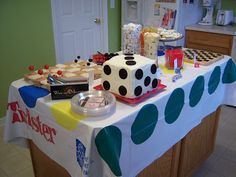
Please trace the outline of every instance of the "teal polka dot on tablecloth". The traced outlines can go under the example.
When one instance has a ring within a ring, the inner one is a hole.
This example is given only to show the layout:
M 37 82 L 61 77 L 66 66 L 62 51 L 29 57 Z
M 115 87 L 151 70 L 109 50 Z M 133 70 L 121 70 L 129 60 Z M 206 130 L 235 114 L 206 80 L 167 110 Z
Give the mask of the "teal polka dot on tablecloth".
M 181 88 L 177 88 L 172 92 L 171 96 L 170 96 L 165 108 L 165 121 L 169 124 L 171 124 L 175 122 L 178 118 L 181 112 L 184 105 L 184 96 L 185 98 L 184 90 Z
M 204 85 L 205 83 L 204 78 L 203 76 L 199 76 L 195 81 L 191 89 L 189 97 L 189 103 L 191 107 L 195 107 L 199 102 L 200 101 L 204 91 Z
M 228 84 L 232 83 L 236 81 L 236 66 L 234 62 L 233 62 L 231 58 L 227 63 L 225 68 L 224 71 L 222 79 L 222 81 L 224 84 Z
M 102 158 L 108 165 L 113 173 L 117 176 L 122 176 L 122 173 L 120 167 L 119 160 L 121 152 L 122 140 L 122 134 L 119 128 L 115 126 L 109 126 L 104 128 L 96 135 L 95 142 L 98 152 Z
M 131 137 L 132 141 L 136 144 L 140 144 L 146 141 L 152 134 L 156 126 L 158 119 L 158 111 L 156 106 L 152 104 L 147 104 L 141 108 L 135 119 L 134 123 L 132 124 L 131 131 Z
M 216 66 L 213 71 L 210 77 L 208 84 L 208 92 L 210 95 L 214 93 L 216 90 L 220 82 L 221 72 L 221 68 L 218 66 Z

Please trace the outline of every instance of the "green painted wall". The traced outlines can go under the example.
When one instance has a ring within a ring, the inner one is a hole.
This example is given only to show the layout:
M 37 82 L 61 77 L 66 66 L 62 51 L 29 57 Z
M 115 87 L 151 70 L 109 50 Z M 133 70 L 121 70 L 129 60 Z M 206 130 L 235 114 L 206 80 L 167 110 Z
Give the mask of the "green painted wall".
M 37 69 L 47 63 L 51 65 L 56 63 L 54 45 L 52 21 L 50 0 L 0 0 L 0 57 L 1 61 L 0 70 L 0 81 L 1 85 L 0 92 L 0 118 L 5 116 L 9 86 L 12 81 L 22 78 L 27 71 L 28 65 L 33 64 Z M 110 0 L 108 0 L 108 19 L 109 41 L 109 51 L 114 52 L 120 50 L 121 36 L 120 28 L 121 24 L 121 0 L 116 0 L 115 8 L 110 9 Z
M 115 8 L 110 8 L 110 0 L 108 0 L 108 23 L 109 47 L 109 52 L 116 52 L 121 50 L 121 0 L 115 0 Z
M 234 16 L 236 16 L 236 1 L 234 0 L 222 0 L 222 9 L 233 10 L 234 10 Z
M 29 64 L 34 64 L 36 67 L 40 67 L 46 63 L 51 64 L 55 64 L 55 55 L 52 23 L 51 12 L 50 0 L 1 0 L 0 3 L 0 57 L 1 61 L 0 68 L 0 81 L 1 85 L 0 90 L 0 117 L 4 116 L 6 112 L 6 108 L 8 93 L 8 89 L 11 82 L 17 79 L 22 78 L 24 73 L 28 72 L 27 68 Z

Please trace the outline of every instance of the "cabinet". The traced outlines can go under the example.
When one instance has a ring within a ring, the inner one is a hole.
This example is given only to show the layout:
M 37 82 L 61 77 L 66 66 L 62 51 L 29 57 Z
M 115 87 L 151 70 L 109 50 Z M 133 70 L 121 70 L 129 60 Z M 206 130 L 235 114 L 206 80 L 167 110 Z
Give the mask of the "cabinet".
M 136 176 L 138 177 L 191 177 L 192 173 L 208 158 L 213 151 L 214 147 L 219 118 L 221 108 L 219 107 L 216 111 L 205 117 L 199 125 L 193 129 L 181 140 L 177 143 L 158 159 L 156 160 Z M 66 177 L 70 177 L 69 173 L 62 167 L 46 155 L 29 139 L 29 144 L 35 177 L 48 177 L 55 176 Z
M 194 171 L 196 171 L 205 160 L 212 154 L 214 149 L 215 141 L 218 125 L 221 108 L 219 107 L 216 111 L 207 116 L 203 119 L 201 124 L 200 124 L 189 132 L 186 137 L 182 139 L 181 144 L 180 158 L 179 159 L 178 177 L 191 177 Z
M 221 53 L 227 55 L 231 55 L 233 43 L 233 36 L 231 35 L 215 33 L 199 31 L 191 30 L 186 30 L 186 39 L 185 44 L 186 42 L 186 47 L 189 48 L 200 49 L 209 51 L 214 52 Z
M 136 176 L 139 177 L 177 177 L 178 173 L 179 162 L 180 152 L 181 142 L 178 142 L 158 159 L 156 160 Z

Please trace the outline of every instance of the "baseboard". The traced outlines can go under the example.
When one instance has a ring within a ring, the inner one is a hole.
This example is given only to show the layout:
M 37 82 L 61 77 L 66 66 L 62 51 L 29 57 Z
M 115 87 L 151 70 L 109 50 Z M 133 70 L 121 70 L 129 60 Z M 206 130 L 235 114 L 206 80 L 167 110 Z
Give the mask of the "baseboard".
M 6 117 L 2 117 L 1 119 L 0 117 L 0 127 L 3 127 L 4 126 Z

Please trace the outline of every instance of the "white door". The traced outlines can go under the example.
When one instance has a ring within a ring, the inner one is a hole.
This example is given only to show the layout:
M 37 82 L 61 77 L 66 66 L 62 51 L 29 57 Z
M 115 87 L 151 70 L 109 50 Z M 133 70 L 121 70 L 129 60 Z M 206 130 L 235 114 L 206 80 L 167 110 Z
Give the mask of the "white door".
M 83 59 L 87 59 L 91 57 L 91 55 L 99 51 L 103 52 L 108 50 L 107 29 L 107 1 L 101 0 L 52 0 L 52 9 L 53 19 L 54 33 L 56 52 L 57 62 L 62 63 L 74 60 L 78 55 Z

